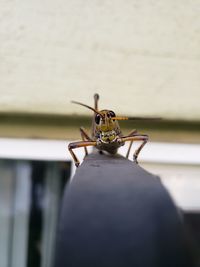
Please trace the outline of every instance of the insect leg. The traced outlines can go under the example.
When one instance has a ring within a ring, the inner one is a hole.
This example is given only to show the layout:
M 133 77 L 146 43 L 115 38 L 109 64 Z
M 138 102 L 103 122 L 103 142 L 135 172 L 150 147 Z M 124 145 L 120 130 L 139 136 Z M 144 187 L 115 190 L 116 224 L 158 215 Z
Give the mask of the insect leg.
M 96 146 L 97 142 L 96 144 L 96 141 L 79 141 L 77 142 L 73 142 L 68 145 L 69 152 L 70 152 L 73 159 L 75 163 L 76 167 L 78 167 L 80 163 L 77 157 L 73 151 L 73 149 L 83 147 L 92 146 Z
M 141 144 L 137 150 L 135 152 L 133 156 L 133 160 L 137 163 L 137 158 L 140 152 L 144 146 L 147 142 L 148 140 L 148 136 L 146 140 L 143 140 L 142 144 Z
M 88 140 L 86 141 L 92 141 L 92 140 L 87 133 L 83 127 L 80 127 L 80 131 L 83 142 L 84 141 Z M 88 155 L 88 151 L 86 147 L 84 147 L 85 153 L 85 155 Z
M 127 151 L 126 158 L 128 158 L 130 153 L 131 148 L 133 143 L 133 141 L 130 141 L 129 147 Z M 130 135 L 129 133 L 128 136 L 132 136 L 137 133 L 137 130 L 133 129 L 135 130 L 131 131 Z
M 132 144 L 135 141 L 143 141 L 139 148 L 135 151 L 134 156 L 134 161 L 137 162 L 137 158 L 140 152 L 144 146 L 147 142 L 148 140 L 148 136 L 146 135 L 142 135 L 136 134 L 132 136 L 121 137 L 120 143 L 121 142 L 131 141 Z

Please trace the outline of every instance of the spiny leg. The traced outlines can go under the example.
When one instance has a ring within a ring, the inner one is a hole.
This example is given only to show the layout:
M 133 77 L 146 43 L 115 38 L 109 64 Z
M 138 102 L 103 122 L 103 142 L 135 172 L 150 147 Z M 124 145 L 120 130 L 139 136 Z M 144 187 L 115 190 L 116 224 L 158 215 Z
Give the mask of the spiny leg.
M 137 150 L 135 152 L 133 156 L 133 160 L 137 163 L 138 163 L 137 160 L 139 154 L 142 149 L 147 142 L 148 141 L 148 137 L 147 140 L 144 140 Z
M 131 148 L 133 143 L 133 141 L 131 141 L 129 145 L 129 147 L 127 151 L 126 158 L 128 158 L 130 153 Z M 132 136 L 137 133 L 137 130 L 133 129 L 135 130 L 131 131 L 130 135 L 129 133 L 128 136 Z
M 83 147 L 92 146 L 96 146 L 97 142 L 96 144 L 96 141 L 79 141 L 77 142 L 73 142 L 68 145 L 68 149 L 71 154 L 72 157 L 75 163 L 76 167 L 78 167 L 80 163 L 77 157 L 73 151 L 73 149 Z
M 146 135 L 142 135 L 136 134 L 132 136 L 121 137 L 120 140 L 120 142 L 125 143 L 123 142 L 130 141 L 131 141 L 132 144 L 135 141 L 143 141 L 139 148 L 135 151 L 134 156 L 134 160 L 137 164 L 137 158 L 140 152 L 144 146 L 147 142 L 148 140 L 148 136 Z
M 92 141 L 92 140 L 87 133 L 83 127 L 80 127 L 80 131 L 83 142 L 84 141 L 88 140 L 86 141 Z M 86 147 L 84 147 L 85 152 L 85 156 L 88 155 L 88 151 Z

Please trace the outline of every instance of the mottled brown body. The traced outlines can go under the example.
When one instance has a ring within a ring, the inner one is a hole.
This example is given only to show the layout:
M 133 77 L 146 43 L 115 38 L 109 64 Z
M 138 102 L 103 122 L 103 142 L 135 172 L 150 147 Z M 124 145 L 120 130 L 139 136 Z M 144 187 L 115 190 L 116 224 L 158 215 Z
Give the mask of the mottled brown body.
M 118 120 L 127 120 L 127 117 L 117 117 L 113 111 L 109 110 L 104 110 L 98 111 L 98 105 L 99 95 L 95 93 L 94 97 L 95 103 L 94 108 L 78 102 L 72 102 L 86 107 L 94 111 L 94 114 L 92 124 L 92 132 L 90 137 L 84 129 L 85 128 L 80 128 L 81 136 L 83 141 L 74 142 L 70 143 L 68 147 L 69 151 L 71 154 L 76 166 L 78 167 L 80 163 L 75 154 L 73 149 L 77 148 L 84 147 L 86 156 L 88 153 L 87 146 L 92 146 L 96 147 L 100 151 L 106 151 L 111 154 L 115 154 L 120 146 L 124 145 L 126 141 L 130 141 L 130 145 L 126 157 L 128 158 L 133 141 L 142 141 L 142 143 L 139 147 L 134 154 L 134 161 L 137 162 L 137 158 L 141 150 L 148 140 L 148 136 L 144 135 L 138 134 L 136 130 L 133 130 L 128 136 L 123 136 L 121 130 L 119 126 Z

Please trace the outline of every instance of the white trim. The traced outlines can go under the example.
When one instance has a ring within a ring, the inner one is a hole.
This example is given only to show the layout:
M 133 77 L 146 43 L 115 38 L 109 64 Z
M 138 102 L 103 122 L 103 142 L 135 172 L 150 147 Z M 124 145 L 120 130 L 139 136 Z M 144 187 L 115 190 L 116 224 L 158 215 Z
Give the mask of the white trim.
M 152 142 L 148 142 L 142 150 L 141 154 L 139 156 L 139 162 L 156 163 L 175 164 L 194 165 L 200 165 L 200 145 L 198 144 L 188 144 L 172 143 Z M 125 155 L 127 148 L 128 144 L 123 147 L 122 148 L 121 154 Z M 130 155 L 133 155 L 136 145 L 131 152 Z
M 68 142 L 56 140 L 52 140 L 32 139 L 24 139 L 4 138 L 0 138 L 0 158 L 13 159 L 21 159 L 44 160 L 54 161 L 58 160 L 59 161 L 70 160 L 69 156 L 67 152 L 67 146 Z
M 200 163 L 200 144 L 190 144 L 160 143 L 152 142 L 145 145 L 139 157 L 139 162 L 144 164 L 150 172 L 155 172 L 160 176 L 163 183 L 169 190 L 178 206 L 189 211 L 200 210 L 199 193 L 197 189 L 199 188 L 199 183 L 197 177 L 199 177 Z M 11 159 L 23 159 L 53 161 L 73 161 L 67 147 L 70 141 L 58 140 L 27 139 L 0 138 L 0 158 Z M 76 149 L 76 154 L 80 161 L 82 161 L 84 156 L 84 148 L 80 149 Z M 127 144 L 119 149 L 120 154 L 125 155 L 129 144 Z M 76 169 L 75 165 L 72 162 L 71 177 L 73 177 Z M 134 144 L 130 154 L 130 158 L 133 154 L 134 150 L 139 144 Z M 173 171 L 175 167 L 176 172 Z
M 61 161 L 71 161 L 71 157 L 69 153 L 67 147 L 70 141 L 58 140 L 29 139 L 0 138 L 0 158 L 13 159 L 23 159 L 38 160 Z M 175 164 L 179 164 L 200 165 L 200 144 L 189 144 L 167 143 L 149 142 L 143 149 L 139 157 L 140 162 L 158 163 Z M 126 153 L 128 144 L 127 144 L 119 149 L 119 154 L 125 155 Z M 84 149 L 76 149 L 77 156 L 82 159 L 84 155 Z M 133 146 L 133 151 L 135 148 Z M 132 153 L 130 153 L 131 158 Z

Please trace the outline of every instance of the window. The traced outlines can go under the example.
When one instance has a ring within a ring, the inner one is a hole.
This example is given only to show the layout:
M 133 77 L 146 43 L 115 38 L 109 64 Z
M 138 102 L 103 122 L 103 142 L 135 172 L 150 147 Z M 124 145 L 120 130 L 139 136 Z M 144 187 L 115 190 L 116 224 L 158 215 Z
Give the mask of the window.
M 55 236 L 61 200 L 64 187 L 74 174 L 75 168 L 67 149 L 68 141 L 48 140 L 12 139 L 0 138 L 0 249 L 0 266 L 5 267 L 42 267 L 46 266 L 51 267 L 54 257 Z M 199 219 L 200 203 L 199 191 L 200 189 L 200 159 L 199 157 L 200 145 L 194 145 L 162 143 L 150 143 L 142 150 L 139 160 L 141 166 L 155 174 L 159 175 L 163 183 L 168 189 L 178 206 L 183 209 L 190 225 L 190 214 L 192 214 L 192 221 L 197 214 Z M 77 149 L 76 154 L 82 161 L 84 154 L 84 149 Z M 200 229 L 200 225 L 195 224 L 195 229 L 191 223 L 195 234 Z M 125 146 L 119 149 L 121 154 L 125 154 L 127 147 Z
M 20 151 L 17 156 L 14 152 L 8 158 L 8 154 L 0 158 L 0 266 L 11 267 L 33 267 L 46 266 L 51 267 L 53 262 L 54 256 L 55 236 L 56 232 L 57 222 L 62 194 L 65 184 L 69 181 L 71 169 L 71 163 L 68 161 L 53 159 L 49 160 L 48 155 L 46 160 L 41 158 L 41 153 L 38 153 L 38 160 L 36 155 L 32 154 L 32 160 L 30 155 L 22 155 L 31 145 L 31 141 L 26 141 L 27 146 L 24 148 L 22 140 L 4 140 L 5 145 L 7 141 L 13 145 L 16 141 L 16 146 L 20 145 Z M 10 147 L 7 146 L 7 153 Z M 37 142 L 33 144 L 37 147 Z

